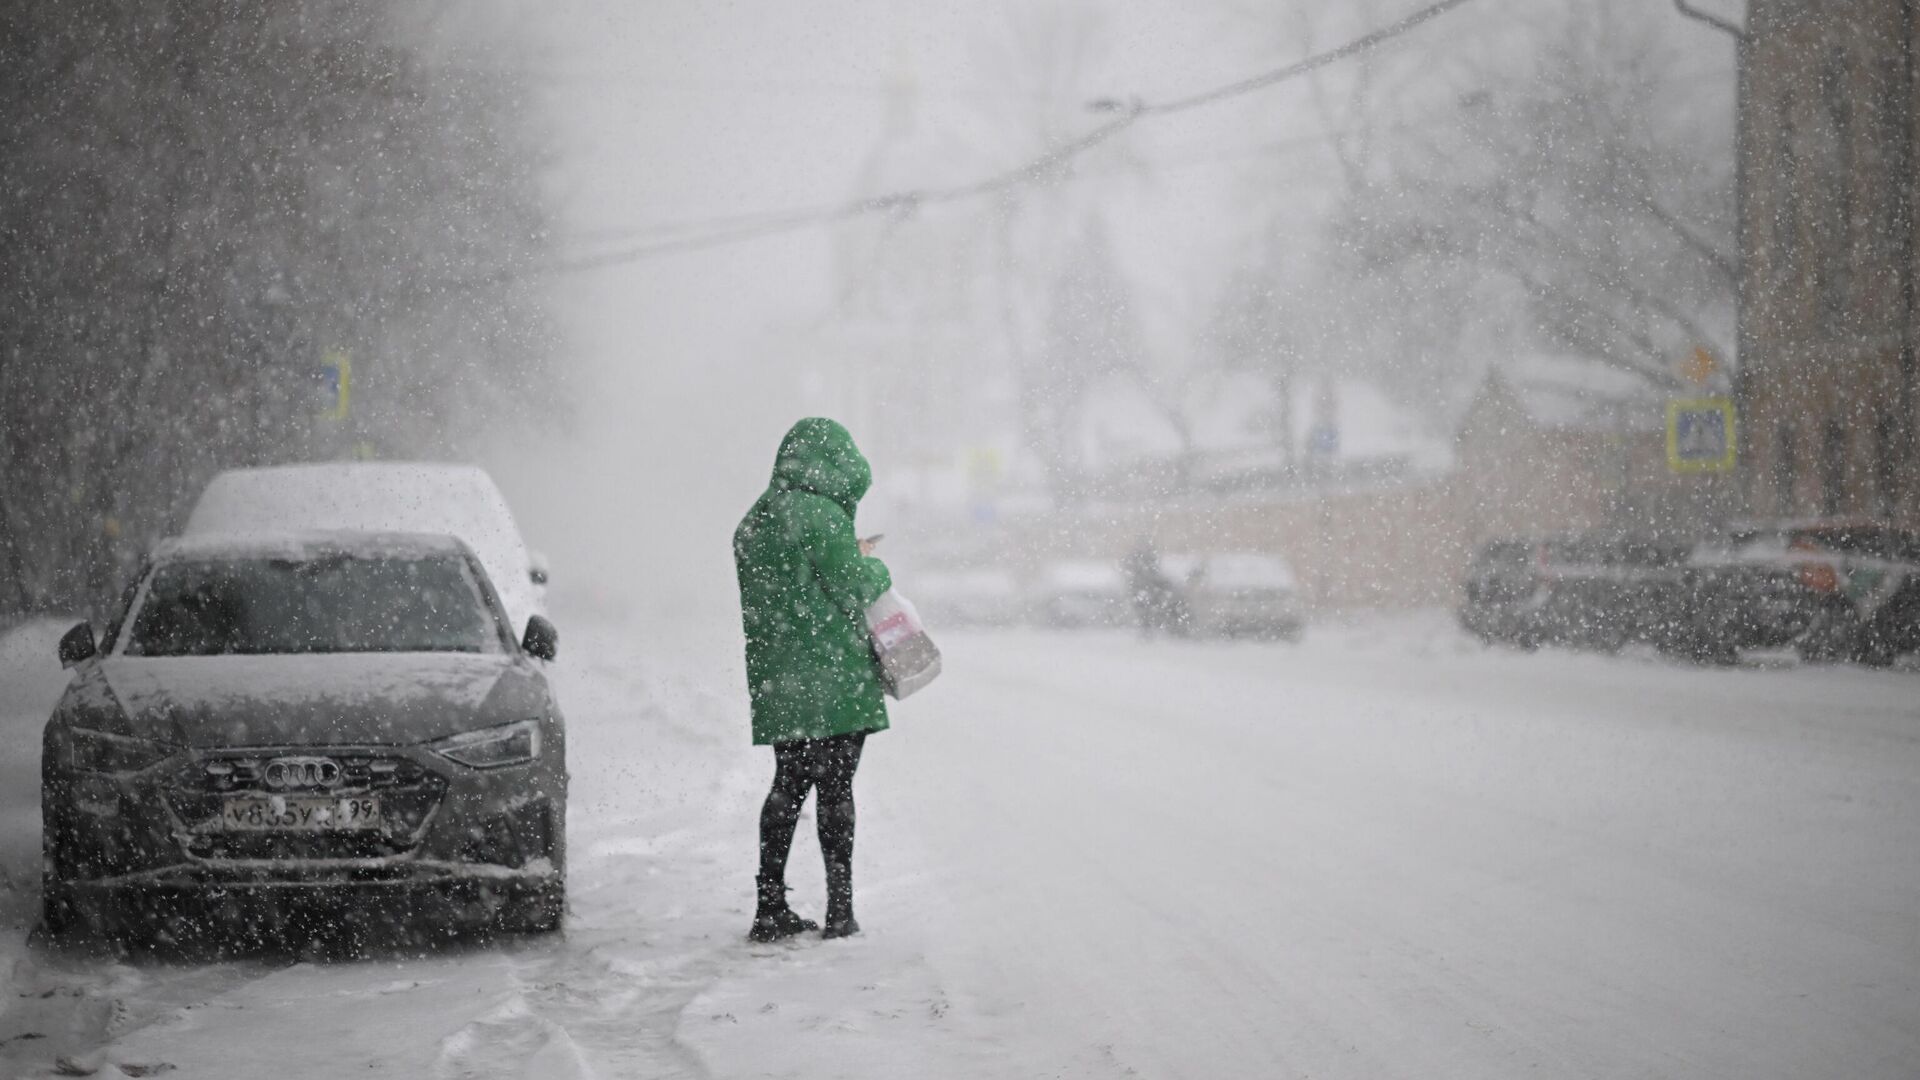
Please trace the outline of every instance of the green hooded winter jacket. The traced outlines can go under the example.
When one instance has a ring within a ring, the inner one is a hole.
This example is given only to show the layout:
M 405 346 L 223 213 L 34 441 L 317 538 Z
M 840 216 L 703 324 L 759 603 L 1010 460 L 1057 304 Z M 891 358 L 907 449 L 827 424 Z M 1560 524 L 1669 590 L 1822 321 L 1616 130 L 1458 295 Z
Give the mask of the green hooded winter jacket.
M 742 609 L 754 744 L 769 744 L 887 728 L 886 708 L 871 653 L 863 612 L 891 586 L 890 572 L 880 560 L 860 554 L 853 524 L 858 503 L 871 485 L 870 467 L 845 428 L 830 419 L 810 418 L 795 423 L 780 445 L 770 486 L 739 523 L 733 542 Z

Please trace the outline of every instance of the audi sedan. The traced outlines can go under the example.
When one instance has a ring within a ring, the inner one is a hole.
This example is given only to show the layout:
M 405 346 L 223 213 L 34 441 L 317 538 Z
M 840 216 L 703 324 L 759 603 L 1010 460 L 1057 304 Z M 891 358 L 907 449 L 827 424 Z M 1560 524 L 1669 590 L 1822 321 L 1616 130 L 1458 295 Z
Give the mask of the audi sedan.
M 566 775 L 563 722 L 542 667 L 557 645 L 553 626 L 537 615 L 517 642 L 482 565 L 462 542 L 445 536 L 340 533 L 271 538 L 174 540 L 151 555 L 97 644 L 87 623 L 73 628 L 59 644 L 60 659 L 76 672 L 45 730 L 42 760 L 44 923 L 54 933 L 79 928 L 116 937 L 168 936 L 234 918 L 270 930 L 292 916 L 324 922 L 412 918 L 431 930 L 471 924 L 533 933 L 558 929 L 564 911 Z

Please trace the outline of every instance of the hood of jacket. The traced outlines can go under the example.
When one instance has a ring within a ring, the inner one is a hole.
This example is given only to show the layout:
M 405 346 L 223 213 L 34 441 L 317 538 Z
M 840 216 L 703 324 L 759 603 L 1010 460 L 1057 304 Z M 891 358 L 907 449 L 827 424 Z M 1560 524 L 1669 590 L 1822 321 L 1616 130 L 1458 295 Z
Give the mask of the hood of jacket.
M 840 424 L 830 419 L 814 417 L 798 421 L 786 434 L 777 454 L 772 483 L 775 488 L 810 492 L 830 499 L 853 517 L 859 502 L 871 485 L 871 470 L 868 462 L 857 448 L 850 433 Z

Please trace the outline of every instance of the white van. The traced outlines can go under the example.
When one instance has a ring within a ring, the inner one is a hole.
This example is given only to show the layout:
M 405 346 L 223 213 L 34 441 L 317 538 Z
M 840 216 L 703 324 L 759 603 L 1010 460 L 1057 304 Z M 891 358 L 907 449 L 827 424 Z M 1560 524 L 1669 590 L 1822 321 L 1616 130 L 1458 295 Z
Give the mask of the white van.
M 1218 552 L 1201 555 L 1171 555 L 1161 558 L 1161 569 L 1181 590 L 1185 602 L 1188 631 L 1194 635 L 1228 637 L 1247 636 L 1275 640 L 1296 641 L 1301 637 L 1305 623 L 1294 573 L 1285 560 L 1276 555 L 1250 552 Z
M 183 530 L 184 536 L 273 535 L 312 530 L 451 534 L 466 543 L 480 560 L 513 623 L 516 639 L 534 614 L 545 615 L 546 570 L 529 552 L 505 499 L 490 476 L 478 466 L 422 463 L 310 463 L 306 464 L 230 470 L 217 475 L 202 493 Z
M 1097 560 L 1071 559 L 1052 562 L 1042 567 L 1034 584 L 1034 602 L 1037 617 L 1044 625 L 1061 628 L 1102 627 L 1120 627 L 1138 624 L 1125 574 L 1117 563 Z

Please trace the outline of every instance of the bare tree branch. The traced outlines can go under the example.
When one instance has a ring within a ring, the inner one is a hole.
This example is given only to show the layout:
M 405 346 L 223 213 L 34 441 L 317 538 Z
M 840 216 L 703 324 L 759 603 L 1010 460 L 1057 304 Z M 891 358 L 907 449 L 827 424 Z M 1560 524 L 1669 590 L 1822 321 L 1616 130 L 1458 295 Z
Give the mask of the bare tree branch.
M 1646 363 L 1631 363 L 1612 353 L 1603 353 L 1593 358 L 1605 365 L 1645 378 L 1659 385 L 1671 388 L 1682 388 L 1686 385 L 1662 363 L 1663 357 L 1657 345 L 1642 332 L 1632 329 L 1613 313 L 1591 302 L 1582 295 L 1549 280 L 1529 270 L 1518 260 L 1502 259 L 1501 267 L 1537 296 L 1567 307 L 1583 310 L 1607 325 L 1612 332 L 1635 347 L 1646 359 Z
M 1706 260 L 1724 279 L 1730 288 L 1738 288 L 1739 271 L 1735 260 L 1664 208 L 1650 193 L 1642 197 L 1642 204 L 1651 217 Z
M 1695 341 L 1704 343 L 1712 340 L 1712 336 L 1691 316 L 1667 298 L 1634 285 L 1630 275 L 1618 266 L 1599 266 L 1582 247 L 1564 233 L 1527 211 L 1512 211 L 1512 216 L 1528 227 L 1524 235 L 1537 236 L 1551 243 L 1536 250 L 1570 264 L 1594 286 L 1615 292 L 1634 305 L 1665 317 Z
M 1727 19 L 1696 8 L 1687 0 L 1674 0 L 1676 8 L 1682 15 L 1705 24 L 1730 35 L 1739 40 L 1746 40 L 1747 30 Z

